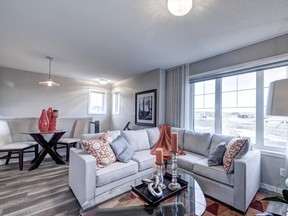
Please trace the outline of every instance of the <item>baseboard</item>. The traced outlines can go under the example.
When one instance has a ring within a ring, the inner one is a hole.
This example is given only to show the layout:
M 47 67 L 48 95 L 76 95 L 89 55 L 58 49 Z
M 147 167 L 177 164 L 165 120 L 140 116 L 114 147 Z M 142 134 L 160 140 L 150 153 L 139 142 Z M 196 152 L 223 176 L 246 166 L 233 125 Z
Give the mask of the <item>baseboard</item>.
M 282 185 L 280 184 L 276 186 L 270 185 L 263 183 L 261 183 L 260 186 L 263 190 L 264 189 L 277 193 L 282 194 L 282 190 L 284 189 Z

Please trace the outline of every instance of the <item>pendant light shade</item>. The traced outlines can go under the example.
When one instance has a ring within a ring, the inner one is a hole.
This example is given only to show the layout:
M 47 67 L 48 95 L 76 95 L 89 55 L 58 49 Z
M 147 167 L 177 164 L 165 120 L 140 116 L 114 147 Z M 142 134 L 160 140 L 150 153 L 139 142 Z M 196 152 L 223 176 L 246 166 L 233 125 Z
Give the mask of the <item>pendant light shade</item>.
M 46 57 L 49 61 L 49 70 L 48 79 L 47 81 L 43 81 L 39 82 L 40 85 L 53 86 L 59 86 L 61 85 L 57 83 L 53 81 L 52 82 L 51 75 L 51 62 L 54 58 L 48 56 Z
M 191 9 L 193 4 L 193 0 L 168 0 L 168 9 L 173 15 L 178 16 L 183 16 L 187 14 Z

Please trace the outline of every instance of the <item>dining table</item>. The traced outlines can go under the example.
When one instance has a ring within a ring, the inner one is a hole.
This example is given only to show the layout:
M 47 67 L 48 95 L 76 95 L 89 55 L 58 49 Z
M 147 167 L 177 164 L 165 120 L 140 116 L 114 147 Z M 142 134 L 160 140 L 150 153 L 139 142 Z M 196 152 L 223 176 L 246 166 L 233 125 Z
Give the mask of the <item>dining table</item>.
M 23 134 L 27 134 L 31 136 L 42 148 L 42 149 L 38 155 L 31 161 L 31 165 L 29 169 L 29 171 L 33 170 L 39 167 L 39 166 L 42 162 L 47 154 L 49 154 L 54 161 L 58 164 L 65 164 L 65 163 L 62 159 L 62 158 L 53 148 L 57 143 L 60 138 L 68 131 L 65 130 L 55 130 L 57 131 L 39 132 L 23 132 Z M 51 137 L 48 141 L 47 137 Z

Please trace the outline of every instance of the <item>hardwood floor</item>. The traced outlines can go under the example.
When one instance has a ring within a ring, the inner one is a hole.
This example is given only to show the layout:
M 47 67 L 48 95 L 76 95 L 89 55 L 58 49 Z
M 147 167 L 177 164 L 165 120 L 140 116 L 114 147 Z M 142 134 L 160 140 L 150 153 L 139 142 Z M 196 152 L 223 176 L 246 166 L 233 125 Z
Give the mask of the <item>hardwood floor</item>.
M 18 163 L 6 165 L 0 165 L 0 215 L 10 216 L 29 215 L 62 216 L 67 215 L 71 216 L 78 215 L 80 206 L 69 187 L 68 186 L 68 164 L 62 165 L 57 165 L 50 158 L 46 158 L 43 162 L 37 169 L 30 171 L 28 169 L 30 165 L 29 162 L 24 162 L 24 167 L 23 171 L 18 171 Z M 238 216 L 242 214 L 234 210 L 230 207 L 211 198 L 206 197 L 207 208 L 204 215 L 207 216 L 221 215 L 225 216 L 232 215 Z M 249 216 L 266 210 L 267 203 L 259 201 L 265 196 L 262 192 L 258 192 L 245 215 Z
M 47 216 L 52 215 L 62 216 L 63 215 L 78 215 L 80 206 L 69 187 L 68 186 L 68 164 L 62 165 L 57 165 L 50 158 L 46 158 L 43 162 L 37 169 L 30 171 L 28 169 L 30 165 L 29 162 L 24 162 L 24 167 L 23 171 L 18 171 L 18 163 L 0 166 L 0 215 L 14 216 L 25 215 L 43 215 Z

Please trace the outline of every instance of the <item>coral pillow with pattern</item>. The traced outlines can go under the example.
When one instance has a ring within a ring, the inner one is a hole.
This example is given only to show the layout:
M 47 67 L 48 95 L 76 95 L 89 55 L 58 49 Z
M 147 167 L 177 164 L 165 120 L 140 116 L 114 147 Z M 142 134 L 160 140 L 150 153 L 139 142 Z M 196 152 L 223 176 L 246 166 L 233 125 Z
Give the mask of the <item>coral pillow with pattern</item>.
M 108 131 L 107 133 L 103 133 L 98 139 L 94 140 L 84 140 L 83 139 L 82 144 L 87 152 L 92 155 L 96 157 L 96 161 L 97 165 L 99 168 L 103 168 L 115 162 L 116 161 L 116 157 L 113 151 L 110 146 L 110 135 Z
M 224 170 L 226 173 L 232 173 L 234 170 L 234 159 L 236 158 L 240 158 L 243 156 L 250 150 L 251 146 L 249 139 L 243 138 L 233 138 L 229 143 L 224 154 L 223 160 L 223 164 Z

